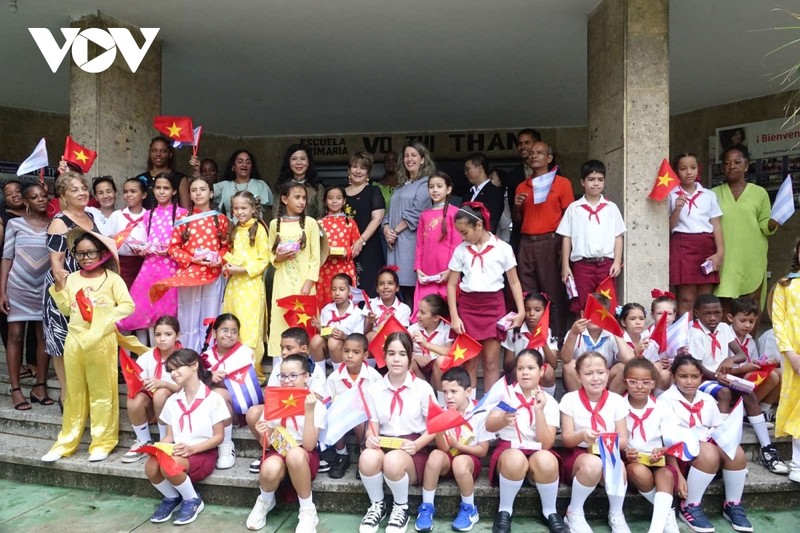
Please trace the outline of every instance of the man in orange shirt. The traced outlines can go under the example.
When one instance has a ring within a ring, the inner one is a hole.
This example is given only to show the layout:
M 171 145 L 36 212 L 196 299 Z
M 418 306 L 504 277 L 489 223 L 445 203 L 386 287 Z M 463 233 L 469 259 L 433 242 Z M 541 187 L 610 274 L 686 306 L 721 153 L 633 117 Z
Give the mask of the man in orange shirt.
M 544 292 L 551 301 L 551 328 L 554 335 L 563 340 L 568 310 L 565 286 L 561 280 L 560 270 L 561 238 L 556 231 L 566 209 L 575 199 L 571 183 L 567 178 L 557 175 L 544 202 L 534 205 L 533 179 L 545 175 L 553 158 L 552 148 L 546 143 L 538 141 L 529 149 L 525 163 L 532 171 L 532 175 L 519 184 L 515 192 L 513 216 L 514 225 L 520 228 L 522 236 L 518 250 L 518 271 L 523 290 L 527 292 Z

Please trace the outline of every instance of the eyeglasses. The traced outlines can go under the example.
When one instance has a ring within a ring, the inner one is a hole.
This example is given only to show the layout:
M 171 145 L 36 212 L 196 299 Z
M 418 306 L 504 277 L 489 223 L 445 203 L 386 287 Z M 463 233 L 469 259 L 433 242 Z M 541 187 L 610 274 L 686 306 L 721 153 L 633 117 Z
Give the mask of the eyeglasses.
M 219 328 L 216 332 L 220 335 L 226 335 L 230 334 L 234 335 L 238 335 L 238 329 L 232 328 L 234 329 L 224 328 Z
M 74 252 L 73 254 L 75 258 L 79 261 L 86 259 L 94 260 L 99 258 L 100 252 L 97 250 L 91 250 L 84 252 Z
M 627 385 L 632 388 L 637 388 L 641 386 L 645 388 L 651 388 L 655 385 L 655 381 L 651 380 L 647 380 L 625 379 Z
M 306 372 L 302 372 L 304 373 L 292 373 L 288 374 L 282 373 L 278 374 L 278 377 L 281 382 L 287 381 L 290 382 L 295 382 L 299 376 L 305 375 L 309 373 Z

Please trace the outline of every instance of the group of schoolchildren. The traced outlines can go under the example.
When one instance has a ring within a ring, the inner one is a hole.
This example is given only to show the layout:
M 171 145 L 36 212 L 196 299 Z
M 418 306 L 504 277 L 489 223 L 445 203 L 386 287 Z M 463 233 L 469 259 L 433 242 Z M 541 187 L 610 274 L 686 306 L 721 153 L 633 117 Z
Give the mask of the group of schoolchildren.
M 574 322 L 561 345 L 540 325 L 551 304 L 546 294 L 521 292 L 513 249 L 488 231 L 488 217 L 480 203 L 445 210 L 442 204 L 452 185 L 446 175 L 429 178 L 433 207 L 462 238 L 442 267 L 448 283 L 414 302 L 400 302 L 397 272 L 388 266 L 377 275 L 377 297 L 354 304 L 359 292 L 345 253 L 320 264 L 319 231 L 327 224 L 305 216 L 305 186 L 289 182 L 281 188 L 279 217 L 267 227 L 258 219 L 259 207 L 247 191 L 232 198 L 234 223 L 210 208 L 211 187 L 201 176 L 189 180 L 194 212 L 182 213 L 173 202 L 178 189 L 165 177 L 155 177 L 157 205 L 135 246 L 151 250 L 129 293 L 117 280 L 110 246 L 84 231 L 70 244 L 82 270 L 57 281 L 50 293 L 70 320 L 67 354 L 88 348 L 114 354 L 119 336 L 114 325 L 126 316 L 140 319 L 119 325 L 122 330 L 148 329 L 155 346 L 138 358 L 144 389 L 128 400 L 128 414 L 138 441 L 121 460 L 132 463 L 146 456 L 141 447 L 151 444 L 150 423 L 156 421 L 160 440 L 182 470 L 178 474 L 151 455 L 144 472 L 164 498 L 150 520 L 181 525 L 194 521 L 204 506 L 194 486 L 217 468 L 230 468 L 236 462 L 231 430 L 240 420 L 264 446 L 264 455 L 249 467 L 258 477 L 259 495 L 245 525 L 253 531 L 263 528 L 280 492 L 292 490 L 299 500 L 298 533 L 315 532 L 318 521 L 311 485 L 319 471 L 343 478 L 351 462 L 344 438 L 320 455 L 320 431 L 327 427 L 326 407 L 355 387 L 360 390 L 367 420 L 353 429 L 358 455 L 357 475 L 371 501 L 359 532 L 374 533 L 386 521 L 386 533 L 404 533 L 413 519 L 417 531 L 432 531 L 438 481 L 453 476 L 462 498 L 452 529 L 469 532 L 479 519 L 473 491 L 487 454 L 489 482 L 499 487 L 500 502 L 492 530 L 497 533 L 510 532 L 516 495 L 526 481 L 537 489 L 545 524 L 551 532 L 591 532 L 583 512 L 586 499 L 603 480 L 602 436 L 615 433 L 623 462 L 622 491 L 608 491 L 608 524 L 614 532 L 629 532 L 622 510 L 628 482 L 654 506 L 650 532 L 678 532 L 676 515 L 695 532 L 715 531 L 700 505 L 708 485 L 721 471 L 726 491 L 722 515 L 738 531 L 753 531 L 742 504 L 747 462 L 740 447 L 731 459 L 709 436 L 726 417 L 739 397 L 760 444 L 762 465 L 776 474 L 790 473 L 770 439 L 766 417 L 780 397 L 781 366 L 763 379 L 754 393 L 739 393 L 731 387 L 730 376 L 746 378 L 779 352 L 759 353 L 751 334 L 759 318 L 759 306 L 746 299 L 734 300 L 730 315 L 723 318 L 720 300 L 707 293 L 696 297 L 687 343 L 670 355 L 650 337 L 654 323 L 667 313 L 667 324 L 676 321 L 677 303 L 670 293 L 657 295 L 650 309 L 653 322 L 648 328 L 645 307 L 629 302 L 617 313 L 602 294 L 591 295 L 623 326 L 622 337 L 607 332 L 586 316 Z M 44 460 L 52 461 L 75 452 L 89 408 L 92 420 L 92 453 L 106 456 L 116 444 L 117 423 L 102 418 L 105 407 L 90 383 L 98 371 L 79 356 L 81 381 L 68 382 L 63 433 Z M 307 388 L 302 415 L 267 420 L 261 402 L 238 398 L 231 381 L 252 370 L 269 387 Z M 288 323 L 277 299 L 317 293 L 325 304 L 316 316 L 307 317 L 315 333 Z M 267 354 L 274 357 L 272 375 L 263 375 L 265 296 L 260 278 L 269 263 L 276 267 Z M 571 249 L 581 249 L 600 208 L 581 199 L 569 225 L 585 228 L 569 238 Z M 483 354 L 456 367 L 448 357 L 456 337 L 466 333 L 482 344 Z M 429 409 L 458 410 L 465 423 L 445 431 L 428 434 Z M 667 435 L 690 433 L 698 442 L 698 452 L 684 460 L 666 453 Z M 376 371 L 370 347 L 392 316 L 406 329 L 390 333 L 381 343 L 384 367 Z M 343 192 L 337 186 L 327 191 L 328 216 L 341 223 Z M 594 166 L 587 179 L 587 196 L 600 197 L 605 170 Z M 147 246 L 155 216 L 163 216 L 174 231 Z M 570 503 L 564 518 L 555 510 L 559 483 L 571 486 Z M 794 354 L 793 329 L 775 326 L 780 350 Z M 422 486 L 422 502 L 413 518 L 408 497 L 410 485 Z M 514 304 L 507 330 L 500 335 L 497 324 L 506 314 L 504 289 Z M 566 392 L 559 403 L 554 397 L 560 360 Z M 177 313 L 164 313 L 160 303 L 173 290 Z M 477 398 L 477 362 L 483 361 L 484 398 Z M 95 318 L 81 313 L 81 294 L 93 301 Z M 794 303 L 790 277 L 780 301 Z M 145 269 L 152 257 L 152 268 L 170 272 L 155 279 Z M 295 445 L 276 450 L 276 438 L 287 438 Z M 580 285 L 579 298 L 584 301 L 592 290 Z M 384 482 L 392 496 L 391 507 L 385 501 Z M 617 230 L 601 238 L 621 239 Z M 88 388 L 88 399 L 73 393 Z M 216 317 L 205 335 L 207 317 Z M 800 366 L 789 354 L 790 369 Z M 327 286 L 317 285 L 323 271 Z M 800 467 L 800 449 L 792 456 Z M 341 270 L 329 268 L 335 258 Z

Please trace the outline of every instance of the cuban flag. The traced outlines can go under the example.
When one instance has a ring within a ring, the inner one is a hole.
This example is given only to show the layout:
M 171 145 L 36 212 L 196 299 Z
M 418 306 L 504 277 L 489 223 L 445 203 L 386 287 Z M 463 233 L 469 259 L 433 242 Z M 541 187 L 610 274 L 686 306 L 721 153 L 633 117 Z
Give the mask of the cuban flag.
M 367 410 L 364 404 L 364 398 L 360 386 L 356 386 L 349 389 L 335 397 L 330 403 L 326 412 L 326 419 L 325 428 L 320 432 L 319 442 L 327 446 L 332 446 L 337 442 L 350 430 L 368 420 Z
M 193 137 L 192 146 L 197 146 L 199 143 L 199 139 L 201 135 L 202 130 L 202 126 L 198 126 L 193 129 Z M 173 141 L 173 148 L 177 149 L 181 148 L 185 143 L 180 141 Z
M 739 398 L 727 418 L 718 426 L 713 431 L 710 436 L 732 461 L 742 440 L 743 427 L 744 407 L 741 397 Z
M 226 388 L 230 394 L 233 407 L 236 413 L 241 414 L 246 414 L 249 407 L 264 403 L 264 396 L 258 380 L 254 366 L 251 364 L 229 373 L 223 381 Z
M 545 202 L 548 196 L 558 170 L 558 167 L 554 167 L 553 170 L 541 176 L 532 179 L 533 187 L 533 204 L 540 204 Z
M 617 496 L 626 496 L 627 485 L 623 476 L 623 462 L 621 458 L 619 447 L 619 433 L 601 433 L 598 439 L 598 445 L 601 459 L 603 463 L 603 469 L 605 488 L 608 495 Z
M 678 350 L 688 346 L 688 339 L 690 324 L 690 313 L 685 313 L 668 327 L 667 332 L 667 356 L 671 359 L 677 355 Z
M 795 213 L 795 205 L 791 173 L 785 179 L 779 189 L 771 212 L 771 218 L 781 225 L 784 225 L 787 220 Z

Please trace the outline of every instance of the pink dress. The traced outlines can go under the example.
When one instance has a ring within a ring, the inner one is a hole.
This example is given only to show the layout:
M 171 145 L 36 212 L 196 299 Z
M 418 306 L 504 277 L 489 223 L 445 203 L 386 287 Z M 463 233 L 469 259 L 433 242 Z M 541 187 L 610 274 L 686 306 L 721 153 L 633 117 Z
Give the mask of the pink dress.
M 135 310 L 131 315 L 117 324 L 120 330 L 133 330 L 151 327 L 159 317 L 166 315 L 177 316 L 177 288 L 170 288 L 164 296 L 154 303 L 150 302 L 149 291 L 151 286 L 158 281 L 174 276 L 177 270 L 177 263 L 168 255 L 159 255 L 155 253 L 151 253 L 146 256 L 143 264 L 130 289 L 130 293 L 135 303 Z M 163 206 L 159 205 L 148 214 L 145 220 L 145 228 L 147 232 L 147 244 L 154 249 L 166 252 L 172 237 L 174 220 L 184 217 L 187 213 L 186 209 L 179 207 L 173 211 L 173 205 Z
M 458 208 L 449 204 L 444 219 L 448 233 L 441 241 L 442 221 L 443 209 L 428 209 L 421 214 L 417 230 L 417 242 L 415 252 L 414 270 L 422 272 L 426 275 L 435 275 L 448 270 L 448 264 L 455 248 L 463 241 L 462 237 L 455 227 L 454 220 Z M 439 283 L 416 284 L 412 321 L 415 322 L 419 302 L 424 296 L 436 293 L 447 299 L 447 279 Z

